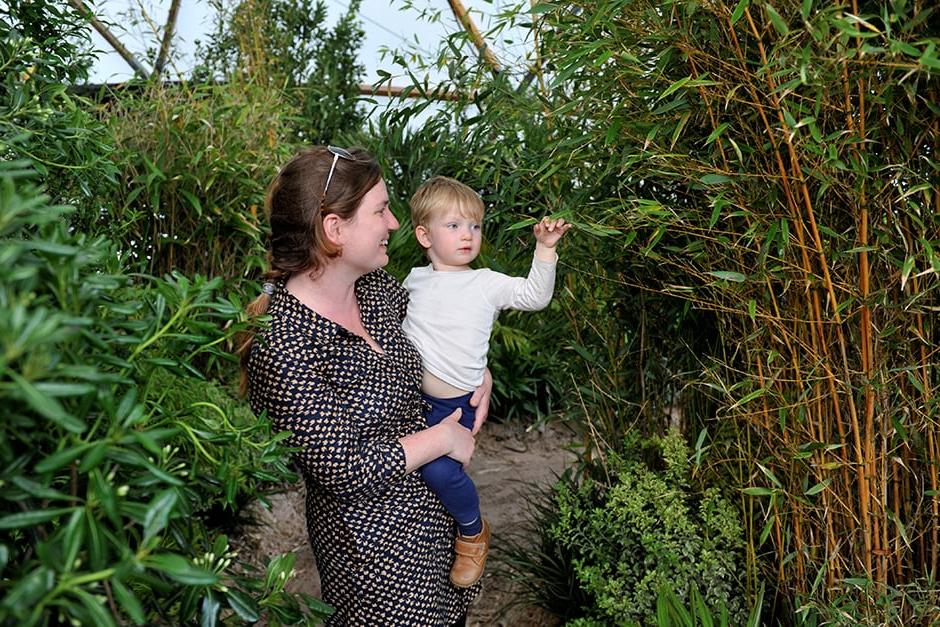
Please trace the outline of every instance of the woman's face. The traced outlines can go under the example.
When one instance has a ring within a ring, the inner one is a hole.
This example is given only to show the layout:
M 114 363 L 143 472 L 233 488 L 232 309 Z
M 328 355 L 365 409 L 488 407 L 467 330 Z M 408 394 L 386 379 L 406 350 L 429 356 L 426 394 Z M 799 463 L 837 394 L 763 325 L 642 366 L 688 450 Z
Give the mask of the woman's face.
M 365 195 L 352 218 L 343 225 L 342 260 L 360 270 L 363 274 L 384 266 L 388 263 L 387 246 L 390 232 L 399 228 L 399 224 L 389 207 L 389 200 L 384 180 L 380 181 Z

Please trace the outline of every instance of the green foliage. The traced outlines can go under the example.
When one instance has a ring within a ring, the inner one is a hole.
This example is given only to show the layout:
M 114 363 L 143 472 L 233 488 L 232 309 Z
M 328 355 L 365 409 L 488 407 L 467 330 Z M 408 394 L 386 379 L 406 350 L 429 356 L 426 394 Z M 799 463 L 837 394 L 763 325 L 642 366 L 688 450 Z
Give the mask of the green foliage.
M 646 442 L 644 448 L 628 443 L 623 454 L 611 451 L 604 467 L 595 469 L 598 477 L 586 476 L 579 482 L 556 483 L 554 501 L 559 515 L 548 530 L 552 539 L 571 554 L 571 564 L 580 586 L 591 601 L 582 609 L 586 618 L 617 625 L 629 620 L 648 624 L 654 619 L 661 589 L 671 589 L 684 603 L 694 599 L 693 586 L 706 592 L 698 599 L 713 612 L 726 611 L 733 625 L 745 621 L 745 603 L 742 592 L 743 533 L 738 514 L 733 505 L 711 487 L 698 496 L 690 493 L 689 451 L 681 436 L 674 432 Z
M 115 145 L 114 158 L 120 170 L 120 184 L 107 208 L 99 214 L 95 228 L 104 231 L 121 244 L 127 262 L 155 274 L 172 271 L 234 277 L 251 271 L 262 265 L 262 236 L 264 225 L 264 193 L 277 168 L 293 151 L 285 141 L 287 119 L 294 113 L 278 90 L 253 83 L 231 82 L 219 85 L 168 87 L 154 85 L 137 94 L 122 94 L 115 102 L 107 123 Z
M 800 627 L 815 627 L 825 625 L 844 627 L 909 624 L 935 626 L 940 620 L 940 590 L 934 581 L 928 579 L 913 581 L 897 587 L 890 586 L 879 592 L 874 592 L 875 586 L 867 579 L 850 577 L 840 582 L 839 591 L 825 602 L 799 596 L 795 601 L 794 624 Z M 868 588 L 874 603 L 860 602 L 857 588 Z
M 736 624 L 732 622 L 726 607 L 720 602 L 717 611 L 710 607 L 694 584 L 690 590 L 688 606 L 669 588 L 661 588 L 657 601 L 656 622 L 657 627 L 710 627 L 714 626 L 725 627 Z M 747 627 L 757 627 L 760 623 L 763 595 L 762 590 L 755 605 L 749 615 L 746 623 Z
M 255 421 L 218 386 L 205 381 L 197 367 L 216 371 L 224 354 L 222 324 L 242 311 L 241 303 L 219 297 L 222 281 L 171 275 L 162 279 L 124 274 L 114 245 L 105 239 L 67 230 L 68 207 L 53 206 L 28 179 L 34 175 L 21 163 L 0 162 L 0 260 L 11 269 L 0 288 L 0 397 L 6 417 L 0 426 L 0 515 L 1 623 L 26 625 L 68 622 L 91 625 L 192 623 L 217 624 L 230 609 L 244 621 L 266 616 L 270 624 L 301 622 L 306 614 L 324 617 L 322 604 L 295 597 L 282 590 L 292 564 L 283 558 L 270 564 L 266 573 L 253 574 L 236 564 L 226 537 L 212 526 L 222 511 L 230 513 L 261 491 L 262 482 L 292 480 L 285 454 L 267 421 Z
M 114 182 L 115 169 L 109 160 L 110 147 L 102 125 L 87 110 L 85 102 L 67 93 L 67 85 L 84 79 L 91 58 L 83 49 L 88 43 L 88 28 L 85 21 L 62 3 L 42 1 L 28 2 L 16 0 L 5 4 L 5 10 L 0 15 L 0 160 L 29 159 L 58 201 L 91 206 L 95 195 L 100 194 Z
M 878 612 L 884 591 L 936 573 L 940 559 L 936 528 L 938 484 L 937 370 L 940 222 L 936 149 L 939 131 L 937 6 L 921 3 L 720 2 L 648 2 L 644 0 L 591 1 L 508 8 L 497 26 L 528 21 L 535 50 L 525 64 L 491 78 L 472 55 L 446 55 L 449 88 L 459 98 L 428 125 L 461 147 L 461 159 L 439 162 L 498 198 L 511 211 L 500 228 L 524 225 L 535 207 L 546 207 L 578 225 L 560 252 L 573 315 L 538 338 L 579 366 L 567 371 L 584 406 L 572 413 L 602 454 L 634 420 L 644 432 L 659 432 L 663 407 L 674 403 L 675 393 L 722 420 L 708 425 L 718 457 L 712 469 L 745 490 L 749 538 L 748 591 L 756 591 L 762 571 L 775 580 L 782 606 L 800 598 L 856 595 L 858 613 Z M 401 164 L 433 165 L 452 149 L 432 145 L 425 162 L 395 148 Z M 859 577 L 873 585 L 843 590 L 840 582 Z M 497 242 L 501 255 L 515 244 L 508 235 Z M 646 313 L 651 336 L 634 332 Z M 394 147 L 402 145 L 397 135 L 380 133 Z M 898 599 L 901 617 L 912 610 Z M 655 373 L 659 350 L 666 363 Z
M 305 144 L 329 144 L 338 134 L 359 130 L 364 122 L 364 114 L 359 105 L 358 85 L 364 69 L 356 56 L 365 35 L 357 19 L 360 0 L 353 0 L 332 30 L 326 27 L 327 12 L 324 0 L 238 0 L 230 4 L 222 0 L 215 0 L 216 20 L 209 42 L 199 45 L 197 52 L 200 63 L 195 72 L 195 81 L 210 79 L 241 80 L 249 79 L 281 90 L 297 114 L 290 119 L 294 142 Z

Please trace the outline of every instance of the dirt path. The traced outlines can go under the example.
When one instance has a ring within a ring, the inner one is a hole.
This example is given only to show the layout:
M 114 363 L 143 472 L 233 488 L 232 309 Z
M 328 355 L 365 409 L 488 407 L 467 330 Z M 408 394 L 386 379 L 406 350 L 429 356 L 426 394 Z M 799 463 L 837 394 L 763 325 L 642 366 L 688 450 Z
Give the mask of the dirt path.
M 498 559 L 500 538 L 519 529 L 525 519 L 525 493 L 533 485 L 547 485 L 575 458 L 566 448 L 572 437 L 559 428 L 551 427 L 527 432 L 517 427 L 494 423 L 486 426 L 477 440 L 477 448 L 470 471 L 480 494 L 482 511 L 493 527 L 494 541 L 491 559 Z M 306 592 L 319 598 L 320 582 L 308 543 L 304 523 L 303 486 L 299 485 L 286 493 L 271 497 L 271 510 L 256 507 L 253 514 L 260 524 L 247 529 L 237 541 L 241 553 L 250 552 L 258 564 L 265 564 L 273 555 L 293 551 L 297 556 L 294 576 L 287 589 Z M 490 626 L 541 627 L 556 624 L 551 617 L 537 608 L 515 607 L 503 612 L 504 607 L 518 596 L 508 581 L 488 566 L 482 593 L 470 610 L 468 623 L 472 627 Z

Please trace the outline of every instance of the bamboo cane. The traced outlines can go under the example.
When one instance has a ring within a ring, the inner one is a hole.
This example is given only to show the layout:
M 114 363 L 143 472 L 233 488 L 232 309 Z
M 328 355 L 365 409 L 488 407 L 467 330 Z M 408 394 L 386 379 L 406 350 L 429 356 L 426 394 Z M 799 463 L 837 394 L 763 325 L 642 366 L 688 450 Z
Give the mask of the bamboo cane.
M 149 76 L 147 71 L 127 49 L 93 13 L 85 6 L 81 0 L 68 0 L 69 3 L 80 13 L 87 17 L 92 25 L 112 47 L 128 64 L 139 77 L 146 80 Z
M 877 536 L 873 536 L 873 523 L 871 512 L 870 478 L 873 473 L 873 460 L 868 455 L 870 451 L 863 443 L 863 428 L 860 423 L 854 397 L 845 339 L 842 328 L 842 321 L 828 263 L 815 218 L 813 203 L 801 168 L 800 161 L 792 142 L 779 100 L 776 96 L 776 86 L 772 76 L 768 71 L 766 78 L 770 92 L 770 99 L 784 133 L 784 140 L 800 191 L 804 208 L 823 274 L 823 283 L 833 307 L 832 314 L 841 357 L 846 394 L 858 464 L 860 518 L 865 550 L 862 557 L 866 575 L 873 577 L 872 553 L 878 542 Z M 767 57 L 763 42 L 749 8 L 745 8 L 744 13 L 757 44 L 763 64 L 767 66 Z
M 472 18 L 460 0 L 448 0 L 450 6 L 457 20 L 463 27 L 485 62 L 494 73 L 499 73 L 502 68 L 496 56 L 487 44 Z
M 174 34 L 180 4 L 180 0 L 172 0 L 164 30 L 161 46 L 154 67 L 153 74 L 157 76 L 162 73 L 166 61 L 169 53 L 170 43 Z

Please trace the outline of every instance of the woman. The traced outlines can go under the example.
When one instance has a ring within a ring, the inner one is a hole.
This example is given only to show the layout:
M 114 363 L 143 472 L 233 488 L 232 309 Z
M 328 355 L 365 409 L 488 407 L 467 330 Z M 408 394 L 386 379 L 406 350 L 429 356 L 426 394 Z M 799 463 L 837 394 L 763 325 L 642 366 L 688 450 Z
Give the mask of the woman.
M 460 590 L 448 583 L 454 532 L 452 520 L 414 470 L 443 455 L 468 464 L 474 448 L 474 435 L 485 419 L 491 382 L 476 390 L 477 422 L 472 432 L 458 425 L 459 410 L 435 427 L 426 428 L 422 417 L 420 357 L 400 329 L 407 305 L 406 291 L 381 268 L 387 264 L 388 235 L 399 226 L 389 208 L 387 191 L 377 163 L 366 151 L 319 147 L 303 151 L 284 166 L 270 186 L 266 203 L 271 226 L 270 269 L 263 295 L 249 307 L 249 313 L 271 316 L 267 329 L 241 347 L 250 404 L 255 412 L 266 411 L 278 429 L 293 432 L 287 444 L 300 450 L 294 455 L 307 485 L 307 528 L 321 578 L 323 599 L 335 608 L 329 625 L 462 625 L 467 607 L 480 587 Z

